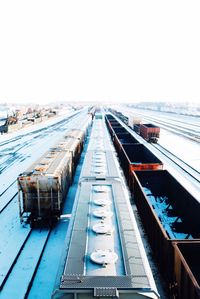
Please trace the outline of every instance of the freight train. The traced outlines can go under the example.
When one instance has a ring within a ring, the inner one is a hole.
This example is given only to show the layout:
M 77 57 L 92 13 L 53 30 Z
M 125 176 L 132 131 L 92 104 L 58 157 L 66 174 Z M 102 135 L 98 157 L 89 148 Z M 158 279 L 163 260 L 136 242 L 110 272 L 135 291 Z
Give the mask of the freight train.
M 52 296 L 53 299 L 80 299 L 103 298 L 140 299 L 144 298 L 158 299 L 159 297 L 142 243 L 140 235 L 130 203 L 129 193 L 119 168 L 115 152 L 105 125 L 104 119 L 98 112 L 95 116 L 87 150 L 81 172 L 72 213 L 66 238 L 66 242 L 58 272 L 56 283 Z
M 25 222 L 30 223 L 32 227 L 36 224 L 45 224 L 49 225 L 61 215 L 63 203 L 66 196 L 66 194 L 72 181 L 76 166 L 82 150 L 88 127 L 91 121 L 91 116 L 89 115 L 84 119 L 84 123 L 80 122 L 81 129 L 72 129 L 68 131 L 58 144 L 57 144 L 47 152 L 24 172 L 18 176 L 18 186 L 19 204 L 20 218 L 21 222 Z
M 200 298 L 200 250 L 200 204 L 197 198 L 195 198 L 167 171 L 162 169 L 164 164 L 148 149 L 144 145 L 139 143 L 125 127 L 120 124 L 111 114 L 106 114 L 106 120 L 107 126 L 118 154 L 119 159 L 132 194 L 145 228 L 155 256 L 158 262 L 159 267 L 169 286 L 170 294 L 173 298 L 187 299 L 190 298 L 195 299 Z
M 144 124 L 142 123 L 140 118 L 136 117 L 125 116 L 124 114 L 115 110 L 111 110 L 111 112 L 115 115 L 123 122 L 127 125 L 147 141 L 151 143 L 157 143 L 160 136 L 160 127 L 150 123 Z M 112 115 L 109 116 L 112 117 Z

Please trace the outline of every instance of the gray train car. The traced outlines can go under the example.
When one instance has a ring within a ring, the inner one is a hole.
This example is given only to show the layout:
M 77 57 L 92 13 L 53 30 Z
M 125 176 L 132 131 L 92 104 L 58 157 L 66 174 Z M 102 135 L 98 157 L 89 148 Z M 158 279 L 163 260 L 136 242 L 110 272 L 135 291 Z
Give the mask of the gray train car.
M 70 152 L 63 151 L 59 146 L 49 151 L 44 155 L 23 173 L 19 175 L 18 179 L 19 209 L 21 222 L 30 222 L 32 226 L 37 222 L 45 222 L 50 223 L 54 219 L 60 215 L 61 210 L 64 198 L 72 180 L 72 157 Z
M 52 297 L 54 299 L 74 298 L 78 299 L 98 297 L 142 299 L 147 298 L 159 298 L 150 268 L 145 253 L 138 230 L 136 222 L 130 205 L 128 196 L 123 184 L 118 179 L 95 180 L 90 180 L 86 177 L 79 185 L 74 208 L 66 241 L 66 246 L 61 268 L 58 274 L 57 282 Z
M 85 157 L 81 173 L 81 177 L 90 177 L 88 176 L 99 178 L 112 177 L 116 177 L 120 174 L 118 168 L 116 165 L 116 158 L 113 145 L 110 140 L 110 136 L 104 123 L 104 119 L 95 119 L 89 140 L 88 148 Z
M 116 158 L 116 154 L 112 145 L 108 132 L 104 135 L 105 126 L 103 119 L 94 119 L 94 124 L 89 141 L 88 150 L 85 158 L 67 234 L 63 254 L 59 268 L 56 282 L 54 290 L 52 294 L 52 299 L 79 299 L 102 298 L 143 299 L 147 298 L 158 299 L 159 296 L 144 249 L 136 222 L 130 203 L 129 193 L 119 170 L 119 165 Z M 99 157 L 102 153 L 106 155 L 103 160 L 104 165 L 109 172 L 96 176 L 93 172 L 93 164 L 103 163 L 99 161 Z M 103 147 L 98 148 L 96 132 L 101 136 Z
M 18 176 L 18 186 L 19 202 L 20 218 L 21 222 L 30 222 L 32 226 L 36 222 L 45 222 L 50 223 L 57 218 L 58 218 L 61 212 L 63 201 L 66 195 L 68 189 L 72 181 L 76 166 L 82 150 L 85 137 L 85 131 L 83 130 L 70 130 L 64 137 L 59 144 L 49 150 L 23 173 Z M 85 128 L 86 131 L 87 126 Z

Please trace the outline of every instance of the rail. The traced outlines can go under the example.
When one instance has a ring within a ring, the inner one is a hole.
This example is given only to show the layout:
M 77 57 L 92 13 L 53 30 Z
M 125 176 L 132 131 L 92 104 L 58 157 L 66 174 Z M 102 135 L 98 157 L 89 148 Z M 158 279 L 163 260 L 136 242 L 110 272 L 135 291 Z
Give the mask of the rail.
M 163 154 L 185 172 L 191 176 L 192 178 L 198 182 L 200 182 L 200 175 L 199 171 L 198 171 L 194 168 L 172 153 L 159 144 L 152 144 L 153 148 L 154 147 Z

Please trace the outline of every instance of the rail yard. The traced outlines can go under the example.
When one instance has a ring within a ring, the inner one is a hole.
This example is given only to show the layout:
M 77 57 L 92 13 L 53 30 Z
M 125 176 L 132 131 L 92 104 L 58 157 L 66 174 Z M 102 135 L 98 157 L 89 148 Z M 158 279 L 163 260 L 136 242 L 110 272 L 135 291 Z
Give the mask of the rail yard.
M 21 298 L 35 299 L 58 298 L 118 298 L 127 299 L 151 298 L 196 299 L 200 298 L 200 157 L 200 127 L 199 118 L 182 116 L 178 119 L 172 115 L 139 110 L 128 107 L 92 107 L 87 107 L 30 127 L 1 136 L 0 143 L 0 198 L 0 299 Z

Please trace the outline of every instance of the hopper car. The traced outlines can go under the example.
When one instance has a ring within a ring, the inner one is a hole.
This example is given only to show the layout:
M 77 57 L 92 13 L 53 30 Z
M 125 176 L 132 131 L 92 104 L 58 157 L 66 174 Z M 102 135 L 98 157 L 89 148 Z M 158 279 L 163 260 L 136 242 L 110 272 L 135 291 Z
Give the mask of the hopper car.
M 24 172 L 18 176 L 18 190 L 19 204 L 20 218 L 21 222 L 28 222 L 32 226 L 39 223 L 48 225 L 58 219 L 62 211 L 63 202 L 65 198 L 70 185 L 72 181 L 76 166 L 82 150 L 88 125 L 89 125 L 91 117 L 88 117 L 85 124 L 81 130 L 75 129 L 70 130 L 60 141 L 59 143 L 48 151 Z
M 147 148 L 139 143 L 126 144 L 122 139 L 120 141 L 116 133 L 112 138 L 118 153 L 118 157 L 122 167 L 133 197 L 143 222 L 144 227 L 147 233 L 152 249 L 164 278 L 167 281 L 172 298 L 186 299 L 187 298 L 200 298 L 199 287 L 199 268 L 195 266 L 195 262 L 198 267 L 200 259 L 200 216 L 200 204 L 198 199 L 194 197 L 168 172 L 160 166 L 146 169 L 145 164 L 143 159 L 139 170 L 132 162 L 134 157 L 134 148 L 138 148 L 138 156 L 142 158 L 142 151 L 146 152 Z M 106 122 L 109 129 L 109 117 L 106 116 Z
M 114 149 L 111 143 L 109 135 L 104 124 L 104 119 L 94 119 L 92 130 L 87 150 L 83 164 L 68 231 L 67 233 L 65 246 L 59 268 L 55 286 L 51 299 L 83 299 L 98 298 L 145 299 L 145 298 L 158 299 L 159 297 L 148 261 L 142 244 L 140 235 L 130 203 L 128 191 L 120 172 Z

